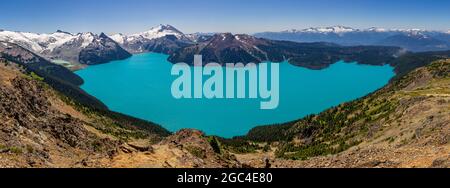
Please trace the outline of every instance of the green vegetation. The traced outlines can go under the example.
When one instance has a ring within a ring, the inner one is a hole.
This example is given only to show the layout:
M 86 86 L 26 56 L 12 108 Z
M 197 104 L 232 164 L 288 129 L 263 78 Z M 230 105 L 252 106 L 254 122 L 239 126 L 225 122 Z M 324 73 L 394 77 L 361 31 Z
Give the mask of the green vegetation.
M 411 53 L 405 54 L 391 62 L 389 64 L 393 65 L 397 74 L 395 78 L 392 80 L 397 80 L 401 78 L 410 72 L 414 70 L 419 67 L 423 67 L 428 65 L 435 61 L 442 59 L 450 58 L 450 51 L 439 51 L 435 52 L 431 52 Z
M 220 154 L 222 154 L 222 150 L 221 147 L 222 149 L 220 142 L 217 137 L 213 136 L 209 136 L 211 137 L 207 137 L 209 138 L 207 139 L 209 143 L 213 149 L 215 153 Z
M 7 149 L 8 148 L 4 145 L 0 144 L 0 153 Z
M 7 152 L 15 154 L 21 154 L 23 153 L 23 149 L 21 147 L 13 146 L 9 147 L 4 145 L 0 145 L 0 153 L 4 153 Z
M 267 152 L 271 151 L 271 149 L 270 144 L 266 144 L 263 148 L 262 150 L 263 152 Z
M 9 148 L 9 150 L 10 152 L 15 154 L 19 154 L 23 153 L 23 152 L 22 148 L 18 147 L 13 147 L 15 146 Z
M 39 81 L 44 81 L 44 78 L 40 77 L 40 76 L 33 72 L 31 72 L 30 75 L 32 79 Z
M 262 149 L 262 147 L 255 143 L 246 139 L 241 138 L 227 139 L 221 138 L 220 142 L 222 143 L 223 147 L 232 152 L 237 153 L 253 153 L 257 151 L 258 150 Z

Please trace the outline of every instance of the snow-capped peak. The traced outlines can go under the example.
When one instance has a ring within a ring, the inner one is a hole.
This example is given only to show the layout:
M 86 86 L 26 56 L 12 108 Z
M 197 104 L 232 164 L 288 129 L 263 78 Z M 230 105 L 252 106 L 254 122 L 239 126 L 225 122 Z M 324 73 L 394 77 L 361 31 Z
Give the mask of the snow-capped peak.
M 301 30 L 300 32 L 304 32 L 319 33 L 341 33 L 354 32 L 358 30 L 350 27 L 342 26 L 333 26 L 331 27 L 321 27 L 309 28 Z
M 154 27 L 147 31 L 141 33 L 130 35 L 130 37 L 138 37 L 140 36 L 146 39 L 150 39 L 149 40 L 163 37 L 169 35 L 173 35 L 179 39 L 181 39 L 183 35 L 183 33 L 178 30 L 174 27 L 170 25 L 165 24 L 165 25 L 162 24 L 155 27 Z
M 125 35 L 120 33 L 109 36 L 111 38 L 115 41 L 120 44 L 128 43 L 132 43 L 136 41 L 145 40 L 150 40 L 159 38 L 164 37 L 170 35 L 174 36 L 179 39 L 184 39 L 188 40 L 186 36 L 183 33 L 172 26 L 167 24 L 160 24 L 159 26 L 153 27 L 149 30 L 144 32 L 128 35 Z

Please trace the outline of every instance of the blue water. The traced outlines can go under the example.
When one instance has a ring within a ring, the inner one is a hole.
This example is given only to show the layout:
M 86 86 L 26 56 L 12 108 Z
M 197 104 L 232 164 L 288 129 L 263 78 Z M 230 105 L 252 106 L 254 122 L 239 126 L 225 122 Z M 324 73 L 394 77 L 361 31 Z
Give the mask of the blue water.
M 258 125 L 262 125 L 286 122 L 301 118 L 309 114 L 318 113 L 328 108 L 363 96 L 385 85 L 394 74 L 391 66 L 373 66 L 339 62 L 326 69 L 320 70 L 312 70 L 284 63 L 280 63 L 280 100 L 278 108 L 271 110 L 260 110 L 259 106 L 262 99 L 173 99 L 171 92 L 171 84 L 177 77 L 170 74 L 172 66 L 167 60 L 167 55 L 152 53 L 134 55 L 128 59 L 89 67 L 76 72 L 84 79 L 86 83 L 81 87 L 89 93 L 98 98 L 112 110 L 155 122 L 172 131 L 176 131 L 183 128 L 195 128 L 210 134 L 228 137 L 246 134 L 250 129 Z

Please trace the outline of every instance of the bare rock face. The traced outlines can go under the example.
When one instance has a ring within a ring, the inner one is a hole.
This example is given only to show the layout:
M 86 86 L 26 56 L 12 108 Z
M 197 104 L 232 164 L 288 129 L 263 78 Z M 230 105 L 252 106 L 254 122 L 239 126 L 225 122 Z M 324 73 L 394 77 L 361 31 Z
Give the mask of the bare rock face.
M 188 152 L 198 160 L 198 163 L 193 167 L 199 167 L 203 166 L 210 167 L 241 167 L 242 165 L 236 160 L 235 156 L 220 148 L 220 143 L 213 137 L 206 137 L 203 132 L 196 130 L 184 129 L 168 137 L 159 144 L 168 145 L 173 148 L 177 148 Z

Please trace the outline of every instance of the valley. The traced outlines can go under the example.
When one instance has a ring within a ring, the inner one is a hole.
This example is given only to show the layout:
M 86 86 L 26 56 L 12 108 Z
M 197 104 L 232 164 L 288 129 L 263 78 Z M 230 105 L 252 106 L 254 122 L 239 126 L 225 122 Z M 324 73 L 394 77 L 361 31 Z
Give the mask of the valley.
M 224 33 L 202 34 L 185 34 L 170 25 L 160 25 L 145 32 L 128 35 L 121 34 L 111 35 L 86 32 L 76 34 L 60 31 L 50 34 L 40 34 L 0 30 L 0 167 L 205 167 L 220 168 L 253 167 L 257 168 L 272 167 L 448 167 L 449 139 L 449 52 L 444 41 L 448 34 L 428 31 L 388 31 L 394 35 L 386 37 L 381 29 L 362 31 L 375 35 L 383 35 L 384 41 L 358 44 L 313 38 L 310 42 L 303 39 L 286 39 L 268 36 Z M 171 82 L 169 69 L 173 63 L 184 62 L 192 65 L 194 54 L 202 54 L 207 62 L 215 62 L 223 65 L 228 62 L 259 63 L 270 61 L 279 63 L 281 71 L 286 71 L 284 80 L 296 86 L 286 86 L 277 115 L 251 111 L 255 101 L 213 101 L 210 108 L 195 108 L 195 103 L 175 101 L 170 102 L 170 90 L 159 89 L 157 83 Z M 287 32 L 296 34 L 315 33 L 343 36 L 362 32 L 349 28 L 337 27 Z M 155 82 L 144 92 L 132 86 L 145 77 Z M 312 89 L 310 95 L 328 100 L 318 102 L 299 93 L 296 87 Z M 126 97 L 135 99 L 134 103 L 145 106 L 133 109 L 133 105 L 123 103 Z M 195 123 L 189 111 L 202 115 L 207 118 Z M 149 108 L 154 112 L 151 117 L 144 114 Z M 144 98 L 150 96 L 157 100 L 145 102 Z M 88 77 L 89 70 L 98 77 Z M 413 39 L 413 45 L 403 45 Z M 222 134 L 223 128 L 231 131 Z M 141 62 L 151 62 L 149 67 Z M 236 124 L 236 119 L 246 124 Z M 313 107 L 306 110 L 302 106 Z M 207 113 L 223 115 L 214 116 Z
M 39 77 L 24 75 L 15 64 L 2 60 L 0 67 L 0 98 L 1 132 L 0 167 L 172 167 L 289 167 L 448 167 L 449 135 L 449 68 L 449 60 L 441 60 L 416 70 L 376 92 L 360 99 L 334 107 L 319 114 L 286 124 L 281 125 L 255 128 L 246 136 L 227 139 L 210 136 L 195 130 L 182 130 L 172 134 L 160 127 L 151 123 L 114 113 L 98 110 L 81 105 L 48 87 Z

